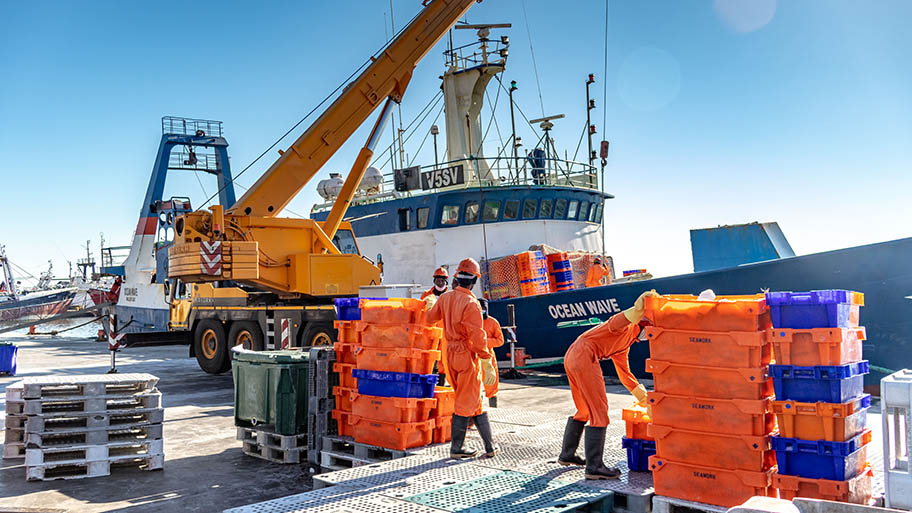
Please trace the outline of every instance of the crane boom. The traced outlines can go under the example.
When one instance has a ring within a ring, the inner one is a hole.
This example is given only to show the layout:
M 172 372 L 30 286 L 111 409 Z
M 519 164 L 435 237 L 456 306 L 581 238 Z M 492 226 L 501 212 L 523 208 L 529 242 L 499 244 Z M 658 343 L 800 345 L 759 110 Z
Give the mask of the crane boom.
M 372 62 L 364 72 L 344 89 L 342 93 L 330 106 L 278 159 L 226 213 L 268 217 L 276 216 L 315 175 L 339 148 L 387 97 L 400 102 L 416 65 L 426 54 L 467 11 L 476 0 L 433 0 L 422 11 L 400 34 L 396 39 L 377 55 L 371 58 Z

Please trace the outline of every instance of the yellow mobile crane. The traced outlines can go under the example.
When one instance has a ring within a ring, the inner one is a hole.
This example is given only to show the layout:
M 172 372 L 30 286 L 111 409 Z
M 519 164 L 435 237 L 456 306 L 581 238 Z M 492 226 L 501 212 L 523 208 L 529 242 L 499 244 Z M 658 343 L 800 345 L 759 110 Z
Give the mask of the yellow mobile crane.
M 230 369 L 229 347 L 240 344 L 253 350 L 326 344 L 335 338 L 333 298 L 357 295 L 360 286 L 380 283 L 380 269 L 360 255 L 351 226 L 343 218 L 370 161 L 375 146 L 395 102 L 400 103 L 416 65 L 477 0 L 431 0 L 388 46 L 371 58 L 371 63 L 303 134 L 287 149 L 239 201 L 227 209 L 220 205 L 186 214 L 176 219 L 174 245 L 169 249 L 167 294 L 171 305 L 169 328 L 192 336 L 191 351 L 205 372 L 220 373 Z M 279 213 L 382 102 L 382 109 L 366 143 L 358 155 L 325 222 L 278 217 Z

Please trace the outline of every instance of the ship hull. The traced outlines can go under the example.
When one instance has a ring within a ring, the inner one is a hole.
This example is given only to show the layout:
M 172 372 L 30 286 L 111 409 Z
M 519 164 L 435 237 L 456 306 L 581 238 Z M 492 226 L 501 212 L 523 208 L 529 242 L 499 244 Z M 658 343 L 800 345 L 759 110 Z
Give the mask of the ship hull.
M 508 304 L 514 305 L 518 344 L 533 358 L 561 358 L 571 343 L 590 326 L 574 327 L 559 327 L 559 323 L 571 323 L 593 318 L 603 321 L 631 305 L 642 292 L 653 288 L 661 293 L 696 294 L 705 289 L 712 289 L 718 294 L 749 294 L 767 290 L 784 290 L 847 289 L 865 293 L 865 306 L 861 312 L 861 324 L 866 327 L 867 339 L 864 344 L 864 358 L 870 361 L 872 370 L 865 383 L 873 384 L 892 371 L 912 366 L 912 258 L 912 238 L 814 254 L 780 259 L 718 270 L 521 298 L 491 301 L 490 312 L 506 326 Z M 649 355 L 648 343 L 635 343 L 630 352 L 631 367 L 636 376 L 645 377 L 644 362 Z M 505 359 L 505 349 L 501 349 L 499 358 Z
M 56 291 L 51 293 L 29 294 L 22 296 L 16 301 L 7 301 L 0 303 L 0 321 L 10 321 L 23 318 L 36 317 L 40 318 L 55 315 L 65 311 L 73 300 L 76 290 L 72 289 Z

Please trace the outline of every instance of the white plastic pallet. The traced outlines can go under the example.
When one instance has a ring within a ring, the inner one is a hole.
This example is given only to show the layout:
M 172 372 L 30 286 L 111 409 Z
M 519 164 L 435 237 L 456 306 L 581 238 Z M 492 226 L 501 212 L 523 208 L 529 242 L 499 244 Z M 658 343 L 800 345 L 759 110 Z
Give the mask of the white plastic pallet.
M 67 464 L 77 464 L 96 461 L 114 460 L 132 457 L 143 457 L 163 454 L 163 440 L 148 440 L 150 441 L 136 442 L 112 443 L 105 445 L 91 445 L 38 448 L 26 448 L 26 467 L 53 466 Z
M 65 431 L 53 431 L 41 433 L 28 432 L 27 437 L 28 446 L 38 448 L 79 445 L 100 445 L 112 443 L 137 442 L 162 439 L 163 433 L 163 424 L 142 424 L 84 429 Z
M 139 457 L 135 456 L 125 456 L 103 461 L 79 462 L 71 462 L 34 467 L 26 467 L 27 480 L 31 481 L 38 480 L 45 481 L 78 479 L 110 475 L 112 468 L 125 467 L 138 468 L 142 470 L 159 470 L 163 468 L 164 456 L 159 454 Z
M 161 394 L 156 391 L 136 394 L 128 394 L 93 396 L 55 396 L 24 400 L 24 414 L 29 415 L 47 414 L 54 413 L 106 412 L 125 411 L 138 409 L 161 408 Z
M 159 407 L 154 408 L 143 408 L 127 410 L 76 412 L 58 412 L 34 415 L 22 418 L 26 430 L 30 433 L 40 433 L 65 432 L 86 429 L 112 429 L 147 424 L 159 424 L 163 422 L 164 410 Z
M 885 499 L 885 506 L 894 508 L 912 509 L 912 370 L 905 369 L 881 379 L 881 400 Z
M 713 513 L 725 513 L 729 509 L 725 507 L 694 502 L 680 499 L 661 496 L 654 496 L 652 501 L 653 513 L 692 513 L 696 512 Z
M 32 399 L 59 396 L 82 396 L 113 395 L 151 391 L 159 381 L 158 377 L 145 373 L 129 373 L 127 374 L 103 374 L 29 377 L 22 381 L 23 399 Z

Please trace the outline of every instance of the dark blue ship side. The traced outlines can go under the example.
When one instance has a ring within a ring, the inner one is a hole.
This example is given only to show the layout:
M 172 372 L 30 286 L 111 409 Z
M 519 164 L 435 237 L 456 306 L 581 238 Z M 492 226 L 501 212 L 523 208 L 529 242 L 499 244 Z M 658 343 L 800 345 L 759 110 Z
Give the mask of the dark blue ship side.
M 718 295 L 759 293 L 764 290 L 780 290 L 802 291 L 820 289 L 847 289 L 865 293 L 865 305 L 861 312 L 861 324 L 866 327 L 867 339 L 864 344 L 864 355 L 872 367 L 865 384 L 873 384 L 894 370 L 912 367 L 912 237 L 886 242 L 801 256 L 792 256 L 709 271 L 522 298 L 492 301 L 489 310 L 503 324 L 507 319 L 507 305 L 514 304 L 518 344 L 533 358 L 562 357 L 571 343 L 590 326 L 572 326 L 592 318 L 605 321 L 613 314 L 631 306 L 637 297 L 646 290 L 655 289 L 661 293 L 696 294 L 705 289 L 713 289 Z M 632 371 L 645 378 L 644 362 L 648 355 L 648 343 L 635 343 L 630 354 Z M 505 359 L 505 350 L 500 350 L 499 359 Z

